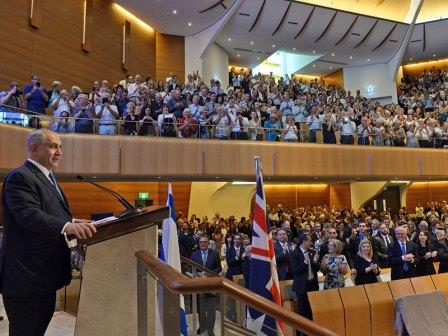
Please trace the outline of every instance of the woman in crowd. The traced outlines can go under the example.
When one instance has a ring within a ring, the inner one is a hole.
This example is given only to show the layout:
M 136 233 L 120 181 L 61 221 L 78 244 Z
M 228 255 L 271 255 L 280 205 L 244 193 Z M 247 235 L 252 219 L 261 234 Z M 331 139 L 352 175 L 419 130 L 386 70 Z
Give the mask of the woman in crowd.
M 380 269 L 378 266 L 378 259 L 376 254 L 374 254 L 372 244 L 368 239 L 363 239 L 359 244 L 358 252 L 356 256 L 355 255 L 354 265 L 356 272 L 356 276 L 354 281 L 356 285 L 361 285 L 366 284 L 378 282 L 377 277 L 380 273 Z
M 347 260 L 345 256 L 341 254 L 342 248 L 342 242 L 336 239 L 331 239 L 328 244 L 328 249 L 329 253 L 324 256 L 321 265 L 321 269 L 325 276 L 324 285 L 324 289 L 340 288 L 345 286 L 344 276 L 349 270 L 348 264 Z
M 153 114 L 151 108 L 147 104 L 145 110 L 144 108 L 144 113 L 140 115 L 139 128 L 138 135 L 145 136 L 157 136 L 157 121 L 153 118 Z
M 416 241 L 417 249 L 417 255 L 415 259 L 416 261 L 416 272 L 417 276 L 429 275 L 436 274 L 435 269 L 433 263 L 437 255 L 436 247 L 429 240 L 427 231 L 420 231 L 417 242 Z
M 169 112 L 169 108 L 165 103 L 162 108 L 162 112 L 163 113 L 158 116 L 158 121 L 159 131 L 161 135 L 161 136 L 168 137 L 176 137 L 177 133 L 176 132 L 176 128 L 177 122 L 175 117 L 174 114 Z
M 294 116 L 290 115 L 289 114 L 286 118 L 286 124 L 284 130 L 284 141 L 287 142 L 297 142 L 298 140 L 298 131 L 294 121 Z
M 124 135 L 137 135 L 137 125 L 139 122 L 139 117 L 138 112 L 136 106 L 134 102 L 129 102 L 127 105 L 127 109 L 128 113 L 125 117 L 122 122 L 123 132 Z
M 191 114 L 191 110 L 189 108 L 185 108 L 183 111 L 183 118 L 179 119 L 177 123 L 179 137 L 187 138 L 191 138 L 196 137 L 197 133 L 197 128 L 196 121 L 192 118 Z

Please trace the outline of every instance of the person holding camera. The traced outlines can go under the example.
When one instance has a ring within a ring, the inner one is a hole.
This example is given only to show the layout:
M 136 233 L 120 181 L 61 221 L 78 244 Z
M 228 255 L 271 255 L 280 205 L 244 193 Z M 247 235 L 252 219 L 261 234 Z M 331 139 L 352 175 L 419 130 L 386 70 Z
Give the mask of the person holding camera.
M 4 91 L 0 93 L 0 105 L 6 105 L 4 106 L 0 106 L 0 110 L 9 110 L 9 107 L 14 108 L 23 108 L 24 106 L 21 96 L 23 92 L 19 90 L 19 85 L 15 82 L 11 82 L 9 85 L 9 91 Z
M 45 108 L 49 99 L 47 92 L 41 85 L 40 77 L 34 74 L 31 78 L 31 84 L 25 86 L 24 91 L 24 96 L 27 102 L 27 109 L 34 112 L 41 114 L 45 114 Z
M 339 127 L 341 133 L 340 142 L 342 144 L 349 144 L 353 145 L 354 143 L 354 134 L 356 129 L 356 125 L 350 118 L 351 112 L 354 109 L 350 108 L 342 115 L 340 122 Z
M 67 90 L 62 90 L 61 89 L 59 98 L 55 100 L 51 106 L 54 110 L 54 114 L 55 118 L 60 116 L 62 112 L 68 112 L 70 116 L 71 115 L 73 111 L 74 103 L 71 99 L 70 101 L 70 96 Z
M 102 94 L 102 104 L 95 107 L 95 114 L 99 124 L 99 134 L 104 135 L 114 135 L 117 133 L 116 126 L 116 121 L 119 117 L 118 109 L 116 105 L 111 104 L 111 99 L 110 94 Z
M 60 114 L 60 120 L 52 126 L 52 130 L 55 132 L 60 133 L 73 133 L 75 132 L 75 128 L 73 124 L 69 122 L 69 112 L 63 110 Z

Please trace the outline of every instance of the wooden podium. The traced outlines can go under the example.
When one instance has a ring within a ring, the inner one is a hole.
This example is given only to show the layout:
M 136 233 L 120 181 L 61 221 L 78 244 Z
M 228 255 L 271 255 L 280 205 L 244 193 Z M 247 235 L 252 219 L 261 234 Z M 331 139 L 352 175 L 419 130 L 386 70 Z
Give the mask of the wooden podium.
M 85 258 L 82 272 L 82 278 L 75 332 L 76 336 L 106 335 L 111 336 L 117 335 L 137 336 L 137 270 L 135 252 L 144 249 L 156 254 L 158 241 L 157 223 L 162 221 L 169 216 L 169 207 L 152 206 L 144 209 L 142 213 L 129 217 L 97 225 L 97 233 L 90 239 L 77 242 L 80 244 L 87 244 Z M 152 281 L 148 281 L 148 302 L 156 302 L 156 289 Z M 155 311 L 150 310 L 148 314 L 153 314 L 150 319 L 155 321 Z

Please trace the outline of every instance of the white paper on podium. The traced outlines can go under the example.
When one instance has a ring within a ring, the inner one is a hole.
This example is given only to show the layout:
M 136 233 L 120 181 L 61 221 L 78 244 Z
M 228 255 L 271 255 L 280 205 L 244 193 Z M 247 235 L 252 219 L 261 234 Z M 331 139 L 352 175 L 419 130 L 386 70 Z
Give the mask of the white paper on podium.
M 118 219 L 118 218 L 114 216 L 110 216 L 93 222 L 91 222 L 95 225 L 103 224 Z

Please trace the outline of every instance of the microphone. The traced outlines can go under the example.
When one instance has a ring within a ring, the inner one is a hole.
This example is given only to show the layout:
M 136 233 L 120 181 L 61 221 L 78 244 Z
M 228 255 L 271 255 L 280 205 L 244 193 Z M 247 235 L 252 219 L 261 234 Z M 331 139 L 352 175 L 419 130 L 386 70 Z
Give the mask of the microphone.
M 136 208 L 126 200 L 126 199 L 116 192 L 101 185 L 87 179 L 80 175 L 76 175 L 77 179 L 89 183 L 102 190 L 114 196 L 126 209 L 124 212 L 120 213 L 117 217 L 118 219 L 129 217 L 138 214 L 142 212 L 142 209 L 138 208 Z

